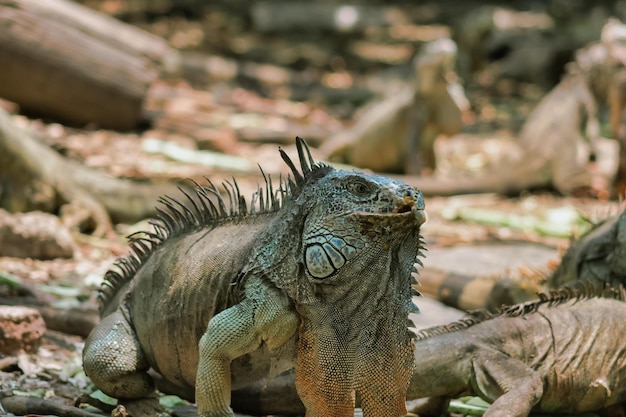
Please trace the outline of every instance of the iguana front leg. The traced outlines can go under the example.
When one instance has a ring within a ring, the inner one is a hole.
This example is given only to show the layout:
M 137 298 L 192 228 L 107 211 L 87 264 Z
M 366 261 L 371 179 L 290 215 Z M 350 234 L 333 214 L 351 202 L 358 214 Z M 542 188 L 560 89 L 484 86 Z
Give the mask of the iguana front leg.
M 534 406 L 541 400 L 543 393 L 543 382 L 538 374 L 522 362 L 500 352 L 486 351 L 480 351 L 472 361 L 473 373 L 472 387 L 475 393 L 492 404 L 484 414 L 484 417 L 527 417 Z
M 256 350 L 264 342 L 270 349 L 278 348 L 289 340 L 297 329 L 299 322 L 298 316 L 290 308 L 287 300 L 274 291 L 265 291 L 219 313 L 210 320 L 206 331 L 199 343 L 199 360 L 196 381 L 196 400 L 199 417 L 230 417 L 235 416 L 230 408 L 231 384 L 231 374 L 230 365 L 233 359 Z

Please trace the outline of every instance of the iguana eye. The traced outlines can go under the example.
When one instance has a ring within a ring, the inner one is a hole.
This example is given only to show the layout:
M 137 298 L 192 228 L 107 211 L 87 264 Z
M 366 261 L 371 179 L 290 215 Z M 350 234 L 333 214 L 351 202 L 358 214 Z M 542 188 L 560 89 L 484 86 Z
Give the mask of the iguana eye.
M 352 182 L 347 185 L 347 189 L 353 194 L 357 196 L 365 196 L 369 195 L 372 191 L 372 189 L 370 185 L 364 182 L 360 181 L 355 181 L 353 182 Z

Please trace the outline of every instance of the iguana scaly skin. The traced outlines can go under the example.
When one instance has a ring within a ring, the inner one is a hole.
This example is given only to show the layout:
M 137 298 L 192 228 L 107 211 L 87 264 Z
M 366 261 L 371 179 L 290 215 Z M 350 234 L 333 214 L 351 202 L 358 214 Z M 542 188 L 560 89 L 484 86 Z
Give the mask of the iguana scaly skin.
M 189 205 L 167 198 L 153 232 L 132 238 L 132 254 L 118 263 L 118 269 L 107 272 L 103 288 L 103 319 L 87 339 L 83 355 L 85 372 L 103 392 L 127 402 L 133 416 L 154 414 L 153 382 L 146 372 L 152 367 L 171 385 L 194 392 L 200 417 L 234 416 L 229 406 L 232 389 L 270 378 L 295 365 L 297 390 L 306 408 L 307 417 L 344 417 L 353 415 L 355 392 L 361 396 L 365 416 L 398 416 L 406 414 L 405 399 L 413 364 L 412 346 L 406 322 L 411 308 L 411 274 L 420 246 L 420 226 L 425 220 L 423 197 L 417 189 L 387 178 L 354 171 L 341 171 L 313 161 L 304 140 L 297 138 L 301 172 L 282 150 L 282 156 L 295 178 L 284 181 L 275 193 L 270 182 L 254 196 L 258 203 L 248 206 L 234 185 L 230 187 L 230 211 L 224 203 L 215 187 L 198 186 L 196 195 L 189 198 Z
M 409 398 L 431 398 L 427 407 L 413 411 L 425 415 L 440 416 L 446 410 L 449 399 L 465 395 L 476 395 L 492 404 L 485 413 L 484 417 L 526 417 L 532 410 L 549 413 L 578 413 L 599 410 L 626 401 L 626 339 L 623 335 L 626 312 L 624 293 L 622 289 L 609 292 L 603 298 L 595 291 L 564 290 L 543 296 L 538 300 L 509 307 L 494 315 L 483 311 L 474 313 L 462 321 L 421 331 L 416 341 L 416 364 L 411 386 L 408 393 Z
M 573 242 L 562 258 L 561 263 L 547 281 L 547 285 L 552 288 L 557 288 L 564 285 L 575 286 L 592 285 L 599 288 L 607 286 L 626 286 L 626 209 L 619 214 L 612 216 L 596 225 L 588 232 L 579 239 Z
M 564 289 L 542 296 L 536 301 L 519 304 L 495 312 L 475 311 L 460 321 L 419 331 L 415 343 L 415 365 L 407 395 L 408 399 L 428 398 L 425 402 L 410 410 L 420 416 L 445 416 L 450 399 L 468 395 L 479 396 L 491 404 L 484 417 L 526 417 L 532 411 L 565 415 L 600 410 L 626 402 L 626 340 L 623 336 L 626 320 L 626 304 L 623 290 L 595 290 L 587 288 L 582 290 Z M 236 397 L 243 404 L 262 404 L 267 412 L 277 412 L 292 415 L 302 411 L 302 405 L 297 403 L 292 375 L 284 375 L 267 386 L 256 386 L 244 389 Z M 292 403 L 287 403 L 283 398 L 289 398 Z

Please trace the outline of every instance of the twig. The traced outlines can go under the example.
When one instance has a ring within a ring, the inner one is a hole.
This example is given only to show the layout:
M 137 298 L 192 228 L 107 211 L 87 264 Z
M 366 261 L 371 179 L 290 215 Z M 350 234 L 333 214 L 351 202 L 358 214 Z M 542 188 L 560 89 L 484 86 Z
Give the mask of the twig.
M 23 396 L 12 396 L 3 398 L 0 401 L 6 412 L 18 415 L 29 415 L 33 414 L 54 415 L 60 417 L 102 417 L 104 414 L 97 414 L 74 407 L 58 403 L 59 399 L 43 399 L 35 397 Z

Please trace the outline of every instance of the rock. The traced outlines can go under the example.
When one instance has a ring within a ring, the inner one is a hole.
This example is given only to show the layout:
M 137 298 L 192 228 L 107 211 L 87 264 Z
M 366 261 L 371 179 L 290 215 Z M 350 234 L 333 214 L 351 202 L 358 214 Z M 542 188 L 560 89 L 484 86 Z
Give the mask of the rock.
M 50 259 L 59 258 L 69 258 L 73 257 L 75 242 L 68 229 L 62 225 L 56 216 L 42 212 L 33 212 L 12 214 L 0 208 L 0 256 L 5 256 L 23 258 Z
M 31 352 L 35 352 L 40 345 L 41 339 L 46 330 L 44 321 L 40 314 L 36 309 L 19 306 L 0 306 L 0 353 L 9 355 L 20 351 Z

